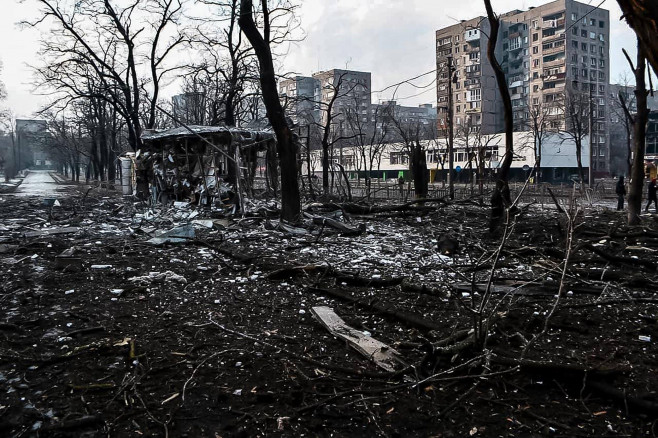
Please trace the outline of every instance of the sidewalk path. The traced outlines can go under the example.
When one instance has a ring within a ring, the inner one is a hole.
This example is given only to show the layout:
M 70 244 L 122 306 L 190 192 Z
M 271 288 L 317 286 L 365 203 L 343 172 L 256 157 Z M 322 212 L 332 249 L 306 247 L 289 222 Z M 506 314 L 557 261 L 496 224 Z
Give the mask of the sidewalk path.
M 32 170 L 25 178 L 21 184 L 14 193 L 17 196 L 26 197 L 30 196 L 51 197 L 58 197 L 58 187 L 60 187 L 50 174 L 50 171 L 42 170 Z

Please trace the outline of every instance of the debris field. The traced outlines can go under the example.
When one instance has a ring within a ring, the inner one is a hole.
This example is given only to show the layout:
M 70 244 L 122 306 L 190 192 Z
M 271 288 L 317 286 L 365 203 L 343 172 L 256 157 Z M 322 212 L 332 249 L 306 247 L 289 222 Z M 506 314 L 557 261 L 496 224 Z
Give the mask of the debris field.
M 154 208 L 108 193 L 93 191 L 59 198 L 56 204 L 37 198 L 1 197 L 0 256 L 2 283 L 0 298 L 0 437 L 73 437 L 140 436 L 199 437 L 312 436 L 555 437 L 654 436 L 658 435 L 657 306 L 658 225 L 655 216 L 645 214 L 641 227 L 627 227 L 624 215 L 604 208 L 521 208 L 501 234 L 488 234 L 488 208 L 474 201 L 436 201 L 372 207 L 354 204 L 306 204 L 304 220 L 295 226 L 279 223 L 276 203 L 248 200 L 244 217 L 188 206 Z

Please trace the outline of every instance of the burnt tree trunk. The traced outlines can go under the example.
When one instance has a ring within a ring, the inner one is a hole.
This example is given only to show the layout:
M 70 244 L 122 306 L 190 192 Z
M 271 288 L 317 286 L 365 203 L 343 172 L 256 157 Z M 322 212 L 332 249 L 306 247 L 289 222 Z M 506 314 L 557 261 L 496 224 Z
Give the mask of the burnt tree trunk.
M 491 209 L 490 228 L 492 231 L 498 228 L 502 222 L 504 215 L 505 208 L 511 206 L 511 200 L 508 181 L 509 179 L 509 172 L 513 158 L 513 131 L 512 108 L 511 100 L 504 73 L 501 66 L 495 56 L 495 50 L 500 24 L 499 19 L 493 11 L 490 0 L 484 0 L 485 5 L 490 26 L 490 33 L 487 48 L 487 57 L 491 64 L 494 71 L 498 88 L 503 102 L 504 112 L 505 154 L 500 168 L 496 177 L 496 183 L 491 200 Z
M 645 56 L 649 61 L 655 73 L 658 74 L 658 40 L 655 35 L 658 35 L 658 3 L 654 0 L 617 0 L 624 15 L 623 16 L 636 33 L 639 40 L 644 48 Z
M 426 156 L 424 148 L 421 145 L 419 141 L 416 141 L 412 150 L 411 164 L 414 183 L 415 195 L 417 199 L 422 199 L 427 197 L 428 191 L 428 179 L 426 161 Z
M 301 207 L 297 173 L 296 150 L 292 132 L 286 121 L 283 109 L 280 102 L 277 89 L 275 73 L 269 41 L 269 16 L 267 6 L 267 0 L 261 0 L 263 12 L 264 37 L 259 31 L 254 21 L 252 0 L 241 0 L 240 16 L 238 24 L 253 47 L 259 62 L 259 71 L 263 100 L 266 108 L 269 121 L 276 135 L 279 160 L 281 171 L 281 197 L 282 201 L 281 220 L 296 222 L 299 218 Z
M 643 42 L 638 37 L 637 58 L 637 65 L 634 70 L 636 85 L 635 92 L 637 107 L 637 112 L 634 118 L 634 154 L 631 172 L 631 179 L 628 202 L 628 221 L 629 225 L 636 225 L 640 223 L 640 217 L 644 176 L 644 160 L 645 148 L 646 126 L 648 120 L 647 97 L 647 93 L 645 80 L 646 68 L 646 57 Z

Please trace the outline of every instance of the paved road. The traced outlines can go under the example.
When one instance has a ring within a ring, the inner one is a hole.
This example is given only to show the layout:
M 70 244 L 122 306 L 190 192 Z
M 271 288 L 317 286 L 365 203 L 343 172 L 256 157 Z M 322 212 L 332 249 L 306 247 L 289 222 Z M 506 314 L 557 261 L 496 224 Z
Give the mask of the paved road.
M 58 186 L 55 180 L 50 175 L 49 171 L 41 170 L 32 170 L 26 177 L 18 188 L 15 193 L 16 196 L 21 196 L 25 197 L 29 196 L 50 197 L 57 197 L 58 195 L 57 190 Z

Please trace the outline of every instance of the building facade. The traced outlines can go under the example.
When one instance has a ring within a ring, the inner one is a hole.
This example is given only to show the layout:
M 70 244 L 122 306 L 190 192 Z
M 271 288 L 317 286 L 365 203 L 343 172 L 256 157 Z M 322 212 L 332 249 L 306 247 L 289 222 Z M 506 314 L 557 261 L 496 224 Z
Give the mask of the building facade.
M 402 177 L 409 180 L 413 177 L 409 165 L 409 154 L 402 142 L 389 142 L 377 151 L 377 155 L 373 163 L 364 160 L 361 150 L 357 147 L 345 147 L 332 151 L 330 162 L 341 165 L 352 177 L 368 175 L 373 178 L 385 179 Z M 479 166 L 487 176 L 496 174 L 501 166 L 501 159 L 505 152 L 505 134 L 500 133 L 485 135 L 474 135 L 467 139 L 455 139 L 455 166 L 458 181 L 467 182 L 474 178 Z M 575 141 L 569 135 L 562 132 L 548 134 L 541 143 L 542 167 L 541 182 L 567 182 L 578 176 L 578 170 Z M 514 158 L 510 170 L 510 179 L 520 181 L 525 180 L 534 165 L 537 148 L 534 136 L 528 132 L 513 132 Z M 421 141 L 426 155 L 426 164 L 430 177 L 430 182 L 445 181 L 448 168 L 446 138 L 434 138 Z M 322 170 L 321 151 L 313 151 L 311 158 L 311 171 L 319 176 Z M 588 138 L 585 139 L 582 161 L 584 167 L 589 167 Z
M 613 176 L 622 175 L 630 175 L 630 163 L 632 158 L 633 140 L 633 123 L 628 119 L 622 104 L 622 99 L 632 117 L 637 113 L 637 104 L 634 92 L 636 86 L 624 84 L 610 84 L 609 89 L 608 109 L 610 137 L 610 172 Z M 649 120 L 647 126 L 645 160 L 652 162 L 658 160 L 658 118 L 658 95 L 648 94 L 647 99 L 647 106 L 650 111 Z
M 610 150 L 608 112 L 606 108 L 609 84 L 609 11 L 572 0 L 557 0 L 525 11 L 515 10 L 500 15 L 501 24 L 495 52 L 505 74 L 512 102 L 514 131 L 530 130 L 533 120 L 541 117 L 552 130 L 571 130 L 576 124 L 570 113 L 577 114 L 579 124 L 587 127 L 581 137 L 589 133 L 589 119 L 591 113 L 592 165 L 596 176 L 609 173 Z M 455 126 L 487 134 L 501 132 L 503 128 L 503 110 L 492 67 L 486 56 L 489 26 L 487 17 L 477 17 L 436 31 L 438 128 L 445 130 L 447 126 L 448 81 L 452 79 L 452 101 Z M 580 105 L 574 111 L 568 111 L 569 105 Z M 454 74 L 450 74 L 450 65 L 454 66 Z
M 47 123 L 45 120 L 23 119 L 16 119 L 15 124 L 16 146 L 16 157 L 14 158 L 19 165 L 18 170 L 28 167 L 45 168 L 51 168 L 53 164 L 46 146 L 47 136 Z
M 399 129 L 403 129 L 410 133 L 417 133 L 422 139 L 437 138 L 437 133 L 436 127 L 437 123 L 437 109 L 431 104 L 422 104 L 418 106 L 406 106 L 400 105 L 395 101 L 382 101 L 381 103 L 372 105 L 371 116 L 371 125 L 375 127 L 378 134 L 387 139 L 396 138 L 400 141 Z
M 334 69 L 315 73 L 311 77 L 303 76 L 298 76 L 280 81 L 279 86 L 279 96 L 287 115 L 295 125 L 303 126 L 315 123 L 325 126 L 327 122 L 329 106 L 332 105 L 331 112 L 332 118 L 331 125 L 332 135 L 338 136 L 347 131 L 350 125 L 358 124 L 364 126 L 370 123 L 371 115 L 371 73 L 351 70 Z
M 210 122 L 206 118 L 206 97 L 204 92 L 186 92 L 172 97 L 172 108 L 176 123 L 182 123 L 190 125 L 204 125 Z
M 348 122 L 366 124 L 370 122 L 371 116 L 371 73 L 351 70 L 332 69 L 332 70 L 316 73 L 311 76 L 316 79 L 315 100 L 320 103 L 319 112 L 319 121 L 322 125 L 326 125 L 329 104 L 336 94 L 332 110 L 332 128 L 341 131 L 347 128 Z
M 285 79 L 279 82 L 279 95 L 287 114 L 295 124 L 299 124 L 303 125 L 311 123 L 319 119 L 319 113 L 320 103 L 315 101 L 315 96 L 317 85 L 317 80 L 312 77 L 302 76 L 296 76 L 293 78 Z

